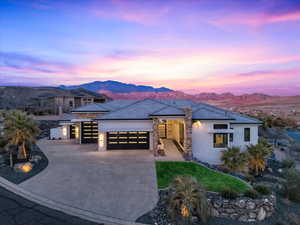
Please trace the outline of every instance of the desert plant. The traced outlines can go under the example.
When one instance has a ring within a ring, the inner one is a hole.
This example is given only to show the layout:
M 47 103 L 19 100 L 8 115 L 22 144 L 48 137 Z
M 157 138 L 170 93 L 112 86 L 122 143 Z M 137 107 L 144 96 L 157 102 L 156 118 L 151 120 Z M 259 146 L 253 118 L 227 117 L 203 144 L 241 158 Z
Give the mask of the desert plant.
M 167 209 L 169 216 L 173 219 L 182 219 L 189 222 L 193 216 L 198 217 L 201 221 L 206 222 L 208 218 L 209 214 L 209 207 L 208 202 L 206 196 L 206 191 L 202 187 L 202 186 L 195 178 L 191 177 L 177 176 L 173 181 L 170 186 L 168 195 L 167 200 Z
M 9 139 L 9 143 L 12 144 L 20 146 L 21 147 L 18 149 L 22 149 L 22 154 L 25 159 L 27 159 L 27 157 L 26 144 L 35 142 L 35 139 L 39 132 L 39 129 L 36 123 L 33 119 L 33 118 L 29 116 L 24 112 L 18 110 L 14 110 L 5 114 L 4 121 L 4 136 L 5 136 Z
M 226 187 L 221 191 L 221 195 L 223 198 L 230 199 L 236 199 L 239 195 L 237 192 L 228 187 Z
M 254 186 L 254 189 L 259 193 L 262 195 L 267 195 L 271 194 L 271 191 L 269 187 L 261 184 Z
M 288 169 L 296 167 L 295 166 L 295 161 L 292 159 L 284 159 L 282 162 L 282 164 L 283 168 Z
M 227 148 L 227 149 L 222 151 L 221 161 L 223 162 L 224 167 L 228 169 L 231 172 L 239 172 L 243 170 L 246 167 L 247 163 L 247 157 L 246 153 L 242 152 L 241 152 L 239 147 L 230 147 L 232 148 Z
M 251 172 L 252 171 L 256 176 L 258 175 L 265 170 L 266 166 L 266 161 L 267 157 L 271 155 L 272 151 L 271 148 L 267 147 L 264 143 L 259 142 L 257 145 L 252 145 L 248 146 L 247 150 L 248 156 L 248 166 Z
M 259 197 L 259 193 L 255 190 L 254 189 L 251 189 L 247 190 L 244 194 L 245 196 L 250 198 L 255 199 Z
M 299 170 L 292 168 L 293 169 L 289 169 L 284 172 L 285 182 L 283 182 L 283 192 L 286 197 L 290 200 L 299 202 L 300 200 L 300 174 Z

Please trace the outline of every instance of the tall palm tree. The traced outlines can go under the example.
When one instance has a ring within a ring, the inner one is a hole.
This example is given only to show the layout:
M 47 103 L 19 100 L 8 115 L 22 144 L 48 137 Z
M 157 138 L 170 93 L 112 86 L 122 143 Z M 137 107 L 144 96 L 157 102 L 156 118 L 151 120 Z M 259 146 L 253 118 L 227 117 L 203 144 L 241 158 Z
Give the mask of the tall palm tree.
M 20 150 L 20 147 L 22 151 L 21 153 L 24 158 L 27 159 L 27 157 L 26 144 L 30 143 L 34 143 L 36 139 L 36 137 L 39 133 L 39 129 L 36 123 L 31 116 L 28 115 L 24 112 L 18 110 L 14 110 L 5 114 L 4 121 L 4 134 L 8 139 L 9 137 L 9 143 L 14 145 L 18 145 Z
M 208 218 L 209 214 L 209 207 L 208 202 L 206 196 L 206 192 L 195 178 L 190 177 L 179 176 L 175 178 L 170 186 L 169 193 L 167 201 L 167 208 L 169 216 L 173 219 L 183 219 L 188 222 L 192 221 L 191 220 L 192 216 L 197 216 L 201 221 L 206 222 Z
M 243 170 L 246 167 L 247 163 L 247 154 L 241 151 L 239 147 L 230 147 L 232 148 L 227 148 L 227 149 L 222 151 L 221 161 L 222 161 L 224 166 L 232 172 L 239 172 Z
M 266 166 L 266 162 L 267 158 L 272 152 L 271 148 L 261 142 L 260 142 L 256 145 L 252 145 L 248 146 L 247 152 L 248 154 L 248 163 L 249 169 L 253 171 L 256 176 L 258 175 L 265 170 Z

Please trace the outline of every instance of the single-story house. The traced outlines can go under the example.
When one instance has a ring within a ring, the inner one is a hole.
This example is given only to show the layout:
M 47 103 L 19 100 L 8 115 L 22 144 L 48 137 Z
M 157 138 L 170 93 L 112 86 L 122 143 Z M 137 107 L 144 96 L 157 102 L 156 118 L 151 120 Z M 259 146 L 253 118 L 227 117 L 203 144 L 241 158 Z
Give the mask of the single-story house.
M 97 143 L 99 151 L 138 149 L 150 150 L 155 155 L 157 155 L 161 141 L 165 139 L 170 139 L 174 141 L 180 150 L 188 156 L 192 156 L 202 161 L 214 164 L 220 164 L 221 150 L 232 146 L 238 146 L 244 149 L 251 144 L 257 144 L 258 140 L 258 128 L 261 123 L 259 120 L 243 115 L 212 106 L 207 104 L 181 99 L 146 99 L 142 100 L 115 100 L 104 103 L 97 103 L 88 105 L 74 109 L 68 117 L 62 118 L 60 122 L 61 126 L 51 132 L 57 137 L 76 140 L 78 144 Z

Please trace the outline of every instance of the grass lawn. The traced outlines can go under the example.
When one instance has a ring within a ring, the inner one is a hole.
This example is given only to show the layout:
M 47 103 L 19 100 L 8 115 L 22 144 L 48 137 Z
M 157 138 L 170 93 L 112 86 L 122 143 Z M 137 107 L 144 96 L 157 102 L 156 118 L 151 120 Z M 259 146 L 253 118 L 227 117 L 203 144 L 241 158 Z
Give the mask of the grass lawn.
M 247 183 L 239 179 L 224 173 L 214 171 L 202 165 L 196 163 L 190 162 L 166 162 L 156 161 L 156 170 L 157 176 L 158 188 L 166 188 L 172 181 L 176 176 L 191 176 L 196 178 L 208 191 L 212 191 L 219 192 L 225 187 L 229 187 L 238 192 L 242 193 L 251 188 Z

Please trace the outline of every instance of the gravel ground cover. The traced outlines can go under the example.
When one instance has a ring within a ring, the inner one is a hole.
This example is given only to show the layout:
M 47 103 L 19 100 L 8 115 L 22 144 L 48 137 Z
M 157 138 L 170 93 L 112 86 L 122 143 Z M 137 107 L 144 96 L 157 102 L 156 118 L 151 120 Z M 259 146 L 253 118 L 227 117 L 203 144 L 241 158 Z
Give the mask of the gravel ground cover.
M 34 176 L 39 173 L 46 168 L 48 164 L 48 160 L 44 153 L 41 151 L 37 145 L 33 145 L 31 154 L 33 155 L 31 156 L 40 156 L 41 158 L 38 163 L 33 163 L 34 165 L 33 169 L 30 172 L 26 173 L 17 172 L 13 169 L 8 166 L 10 165 L 8 165 L 1 167 L 0 168 L 0 176 L 15 184 L 19 184 L 28 179 Z

